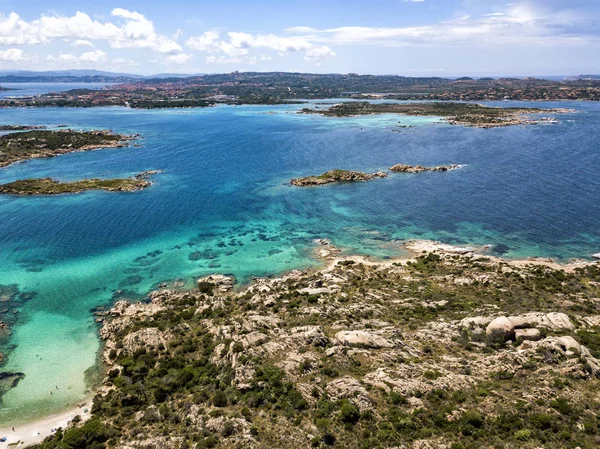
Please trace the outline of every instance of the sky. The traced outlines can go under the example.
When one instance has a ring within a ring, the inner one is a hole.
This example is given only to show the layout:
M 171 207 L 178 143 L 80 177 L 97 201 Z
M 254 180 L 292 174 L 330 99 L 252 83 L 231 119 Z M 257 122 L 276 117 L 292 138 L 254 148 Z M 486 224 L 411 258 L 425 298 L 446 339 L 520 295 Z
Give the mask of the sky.
M 93 69 L 149 75 L 160 73 L 223 73 L 235 71 L 288 71 L 324 73 L 396 74 L 407 76 L 512 76 L 570 75 L 600 73 L 600 0 L 349 0 L 0 0 L 0 70 L 40 70 Z

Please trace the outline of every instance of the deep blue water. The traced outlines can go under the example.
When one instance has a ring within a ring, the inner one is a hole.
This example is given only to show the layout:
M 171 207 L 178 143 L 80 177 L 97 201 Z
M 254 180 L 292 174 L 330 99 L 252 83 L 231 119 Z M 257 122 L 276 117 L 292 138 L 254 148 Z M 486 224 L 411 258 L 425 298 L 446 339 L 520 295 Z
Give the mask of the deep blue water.
M 52 176 L 66 181 L 94 176 L 103 177 L 127 176 L 148 169 L 163 169 L 152 187 L 143 192 L 124 194 L 93 192 L 78 195 L 41 198 L 0 197 L 0 285 L 17 284 L 21 292 L 35 292 L 35 298 L 15 303 L 19 311 L 12 338 L 1 347 L 9 355 L 4 370 L 25 372 L 26 378 L 5 396 L 0 408 L 0 422 L 29 419 L 80 399 L 85 390 L 83 371 L 95 365 L 95 354 L 99 346 L 90 308 L 111 302 L 115 290 L 127 290 L 127 295 L 144 294 L 159 282 L 180 277 L 187 280 L 212 272 L 233 273 L 243 281 L 254 275 L 269 275 L 316 264 L 311 255 L 314 238 L 327 238 L 349 250 L 383 257 L 398 254 L 402 238 L 435 238 L 451 243 L 495 245 L 505 257 L 545 256 L 564 260 L 600 252 L 600 178 L 600 138 L 595 130 L 600 117 L 600 104 L 576 102 L 543 105 L 576 108 L 576 113 L 557 116 L 560 124 L 483 129 L 445 125 L 434 118 L 385 116 L 339 119 L 293 114 L 297 106 L 223 106 L 206 109 L 144 111 L 121 108 L 0 110 L 0 124 L 68 124 L 76 128 L 108 128 L 120 133 L 142 133 L 141 148 L 112 149 L 70 154 L 51 159 L 31 161 L 0 170 L 0 183 L 28 177 Z M 286 184 L 290 178 L 340 168 L 365 171 L 385 169 L 396 163 L 431 165 L 458 163 L 465 167 L 448 173 L 398 174 L 373 182 L 295 189 Z M 61 394 L 46 397 L 49 385 L 60 385 Z M 391 128 L 399 122 L 416 126 L 392 133 Z M 501 106 L 524 104 L 503 102 Z

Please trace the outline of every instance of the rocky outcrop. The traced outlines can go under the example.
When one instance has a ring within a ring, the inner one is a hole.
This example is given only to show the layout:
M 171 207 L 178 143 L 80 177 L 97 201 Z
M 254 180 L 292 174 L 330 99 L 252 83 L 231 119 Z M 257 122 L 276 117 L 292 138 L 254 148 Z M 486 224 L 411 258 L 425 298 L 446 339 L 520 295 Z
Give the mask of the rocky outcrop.
M 233 289 L 235 282 L 235 278 L 232 276 L 219 275 L 215 274 L 216 275 L 212 275 L 198 279 L 197 282 L 198 287 L 202 290 L 209 290 L 215 293 L 226 293 Z
M 354 182 L 369 181 L 378 178 L 384 178 L 388 176 L 388 174 L 383 172 L 367 173 L 345 170 L 335 169 L 317 176 L 311 176 L 300 178 L 295 178 L 290 181 L 290 184 L 294 186 L 314 186 L 340 182 Z
M 415 166 L 406 164 L 397 164 L 393 166 L 388 169 L 393 172 L 404 173 L 418 173 L 430 171 L 439 172 L 443 172 L 460 168 L 461 166 L 457 164 L 444 165 L 440 166 L 429 167 L 418 165 Z
M 361 385 L 359 381 L 349 375 L 329 382 L 325 389 L 329 396 L 335 400 L 345 399 L 349 399 L 362 411 L 373 408 L 375 401 L 368 393 L 365 388 Z
M 358 347 L 378 349 L 383 348 L 390 348 L 394 347 L 394 344 L 382 336 L 365 331 L 359 330 L 355 331 L 341 331 L 336 333 L 335 337 L 342 345 L 354 347 Z
M 130 354 L 140 349 L 156 349 L 166 347 L 170 338 L 167 333 L 156 328 L 144 328 L 126 335 L 123 340 L 123 350 Z
M 571 330 L 575 329 L 574 325 L 566 314 L 558 312 L 543 313 L 533 312 L 517 316 L 509 316 L 508 319 L 513 323 L 514 327 L 518 329 L 527 328 L 535 326 L 543 327 L 556 330 L 558 329 Z

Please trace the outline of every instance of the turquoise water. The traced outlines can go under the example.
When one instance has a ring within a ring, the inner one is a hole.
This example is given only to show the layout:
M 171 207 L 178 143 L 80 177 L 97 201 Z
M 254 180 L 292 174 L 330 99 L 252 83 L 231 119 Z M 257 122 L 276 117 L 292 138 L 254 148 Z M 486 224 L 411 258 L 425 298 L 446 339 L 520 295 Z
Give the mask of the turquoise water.
M 587 257 L 600 250 L 600 182 L 597 173 L 600 162 L 600 138 L 595 131 L 600 115 L 600 104 L 575 102 L 547 104 L 575 108 L 577 113 L 558 116 L 561 124 L 484 130 L 445 125 L 436 118 L 385 116 L 338 119 L 293 113 L 299 106 L 222 106 L 206 109 L 144 111 L 121 108 L 0 110 L 0 124 L 67 124 L 81 129 L 108 128 L 121 133 L 141 133 L 140 148 L 122 148 L 70 154 L 51 159 L 30 161 L 0 170 L 0 183 L 28 177 L 52 176 L 66 181 L 88 177 L 128 176 L 144 170 L 162 169 L 151 188 L 137 193 L 90 192 L 77 195 L 40 198 L 0 197 L 0 285 L 12 286 L 12 300 L 0 304 L 0 320 L 9 322 L 14 333 L 0 343 L 7 360 L 1 369 L 26 373 L 19 385 L 5 394 L 0 405 L 0 425 L 23 421 L 60 410 L 82 398 L 95 374 L 99 341 L 91 310 L 122 297 L 137 299 L 161 282 L 178 279 L 190 286 L 194 278 L 211 273 L 234 273 L 242 283 L 252 276 L 277 274 L 290 269 L 318 265 L 311 255 L 315 238 L 327 238 L 350 251 L 386 257 L 398 254 L 403 238 L 430 238 L 458 244 L 492 244 L 496 253 L 509 257 L 541 256 L 558 258 Z M 371 182 L 300 189 L 286 185 L 290 178 L 340 168 L 367 171 L 385 169 L 396 163 L 432 165 L 455 163 L 464 164 L 462 169 L 446 173 L 400 174 Z M 415 127 L 390 131 L 398 122 Z

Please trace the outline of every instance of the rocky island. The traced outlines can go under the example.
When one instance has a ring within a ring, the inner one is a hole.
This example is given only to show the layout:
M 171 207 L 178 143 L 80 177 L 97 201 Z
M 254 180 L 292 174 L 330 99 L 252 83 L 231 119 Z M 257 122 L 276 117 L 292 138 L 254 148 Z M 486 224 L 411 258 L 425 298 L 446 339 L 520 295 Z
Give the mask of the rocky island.
M 355 101 L 336 104 L 326 109 L 317 109 L 303 108 L 298 112 L 305 114 L 318 114 L 330 117 L 346 117 L 379 114 L 395 114 L 411 116 L 436 116 L 443 117 L 446 122 L 453 125 L 459 125 L 483 128 L 490 128 L 517 125 L 543 123 L 552 123 L 556 121 L 545 116 L 539 120 L 531 119 L 530 114 L 557 113 L 565 113 L 570 111 L 565 109 L 517 108 L 508 108 L 490 107 L 478 104 L 470 103 L 443 102 L 419 103 L 373 103 L 361 101 Z
M 76 131 L 68 129 L 60 130 L 42 130 L 36 129 L 22 132 L 14 132 L 0 136 L 0 167 L 4 167 L 13 163 L 36 158 L 48 158 L 72 152 L 94 150 L 104 148 L 126 147 L 127 141 L 139 137 L 121 135 L 102 130 L 88 131 Z
M 282 277 L 254 279 L 248 286 L 234 291 L 232 279 L 222 276 L 201 279 L 195 291 L 163 289 L 150 293 L 148 302 L 118 301 L 111 310 L 99 313 L 107 369 L 101 392 L 95 398 L 90 421 L 75 421 L 70 429 L 60 430 L 37 447 L 43 449 L 86 447 L 235 448 L 383 448 L 387 447 L 440 448 L 521 447 L 535 448 L 596 447 L 598 442 L 600 405 L 595 393 L 600 387 L 600 317 L 596 308 L 600 292 L 600 264 L 585 261 L 564 265 L 539 261 L 509 261 L 435 242 L 413 241 L 406 245 L 415 257 L 376 263 L 363 257 L 331 257 L 324 268 L 314 271 L 294 271 Z
M 430 171 L 437 171 L 442 172 L 459 169 L 461 166 L 457 164 L 444 165 L 440 166 L 428 167 L 417 165 L 416 166 L 405 164 L 396 164 L 388 169 L 393 172 L 404 173 L 418 173 Z
M 388 176 L 386 172 L 366 173 L 346 170 L 334 169 L 317 176 L 311 176 L 300 178 L 295 178 L 290 181 L 290 184 L 294 186 L 312 186 L 321 185 L 338 182 L 354 182 L 369 181 L 378 178 L 384 178 Z
M 96 190 L 104 190 L 114 192 L 132 192 L 142 190 L 153 184 L 149 179 L 150 175 L 158 173 L 158 171 L 147 171 L 130 178 L 100 179 L 95 178 L 69 182 L 63 182 L 50 178 L 36 178 L 20 180 L 5 184 L 0 184 L 0 194 L 25 195 L 50 195 L 80 193 L 85 191 Z

